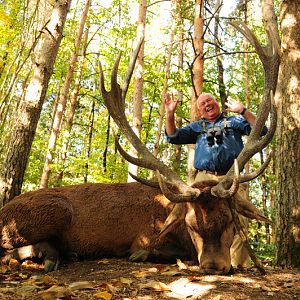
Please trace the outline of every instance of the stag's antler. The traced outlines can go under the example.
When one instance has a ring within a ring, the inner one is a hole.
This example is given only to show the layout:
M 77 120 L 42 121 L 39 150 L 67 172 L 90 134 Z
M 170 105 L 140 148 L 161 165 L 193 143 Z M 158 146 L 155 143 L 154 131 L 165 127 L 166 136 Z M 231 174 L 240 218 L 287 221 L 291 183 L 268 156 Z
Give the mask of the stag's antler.
M 268 13 L 267 11 L 263 11 L 266 31 L 269 43 L 268 43 L 267 47 L 262 47 L 255 35 L 252 32 L 246 25 L 246 24 L 240 21 L 233 21 L 229 23 L 243 34 L 254 47 L 262 62 L 264 70 L 265 80 L 264 93 L 263 100 L 259 108 L 256 122 L 243 149 L 237 158 L 238 164 L 241 170 L 249 159 L 255 154 L 263 149 L 271 140 L 276 130 L 277 116 L 274 104 L 273 94 L 276 89 L 280 57 L 280 40 L 279 35 L 274 32 L 278 25 L 274 22 L 273 13 Z M 266 274 L 261 262 L 256 257 L 248 241 L 235 210 L 235 203 L 228 198 L 228 201 L 235 225 L 243 242 L 248 250 L 248 252 L 255 265 L 262 274 Z M 211 191 L 215 196 L 220 196 L 231 186 L 233 169 L 232 167 L 225 176 Z M 244 176 L 241 181 L 251 180 L 260 174 L 266 168 L 271 158 L 271 154 L 266 161 L 257 172 Z M 268 132 L 265 136 L 261 138 L 261 133 L 268 117 L 270 111 L 271 109 L 271 119 Z
M 270 28 L 266 31 L 269 38 L 269 43 L 267 47 L 262 47 L 257 38 L 247 26 L 246 24 L 241 21 L 232 21 L 229 23 L 233 26 L 245 36 L 255 49 L 263 65 L 265 80 L 263 100 L 259 108 L 255 125 L 254 125 L 243 149 L 237 159 L 240 170 L 242 170 L 247 162 L 257 153 L 267 146 L 275 133 L 277 121 L 277 113 L 274 104 L 273 95 L 276 89 L 279 65 L 280 60 L 279 47 L 278 45 L 280 41 Z M 233 180 L 233 166 L 216 186 L 212 188 L 212 193 L 220 198 L 231 185 Z M 270 124 L 268 132 L 265 136 L 261 137 L 261 133 L 268 117 L 270 112 Z M 249 177 L 245 177 L 240 181 L 252 180 L 256 175 L 252 173 Z M 264 163 L 258 173 L 260 174 L 268 164 Z M 266 161 L 269 162 L 270 158 Z
M 119 54 L 113 66 L 111 77 L 111 89 L 109 92 L 105 89 L 104 78 L 101 62 L 99 60 L 100 80 L 100 84 L 102 93 L 107 109 L 117 125 L 129 141 L 135 148 L 139 154 L 141 158 L 135 158 L 127 154 L 118 143 L 116 143 L 119 151 L 128 161 L 142 167 L 153 170 L 157 170 L 161 174 L 167 178 L 171 183 L 177 186 L 181 194 L 174 197 L 177 202 L 194 201 L 200 194 L 199 189 L 193 188 L 184 183 L 174 171 L 156 158 L 139 139 L 134 132 L 127 120 L 125 113 L 125 98 L 136 60 L 142 41 L 142 39 L 133 53 L 125 79 L 122 88 L 120 86 L 117 81 L 117 73 L 121 55 Z

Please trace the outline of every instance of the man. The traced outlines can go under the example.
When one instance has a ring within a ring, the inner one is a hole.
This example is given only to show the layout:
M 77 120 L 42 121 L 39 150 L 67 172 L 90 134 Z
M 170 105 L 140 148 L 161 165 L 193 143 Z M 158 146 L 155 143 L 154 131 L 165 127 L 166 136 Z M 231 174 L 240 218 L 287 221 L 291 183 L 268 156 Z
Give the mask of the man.
M 175 144 L 195 144 L 194 166 L 197 171 L 195 178 L 197 182 L 209 179 L 214 179 L 219 180 L 231 167 L 235 159 L 239 154 L 243 147 L 242 135 L 249 135 L 252 126 L 256 120 L 256 116 L 242 105 L 242 102 L 229 98 L 227 103 L 228 111 L 240 114 L 240 116 L 226 116 L 220 111 L 220 107 L 216 99 L 212 94 L 206 93 L 201 94 L 197 100 L 197 106 L 202 119 L 182 128 L 176 128 L 175 121 L 175 114 L 177 103 L 172 94 L 167 93 L 165 98 L 166 116 L 166 126 L 165 130 L 168 142 Z M 247 267 L 249 264 L 249 257 L 247 251 L 238 235 L 236 235 L 231 248 L 232 265 L 235 267 Z M 239 192 L 241 196 L 246 197 L 246 192 L 245 187 L 241 185 Z M 241 218 L 244 227 L 248 228 L 248 222 L 246 218 Z M 265 128 L 263 134 L 268 130 Z

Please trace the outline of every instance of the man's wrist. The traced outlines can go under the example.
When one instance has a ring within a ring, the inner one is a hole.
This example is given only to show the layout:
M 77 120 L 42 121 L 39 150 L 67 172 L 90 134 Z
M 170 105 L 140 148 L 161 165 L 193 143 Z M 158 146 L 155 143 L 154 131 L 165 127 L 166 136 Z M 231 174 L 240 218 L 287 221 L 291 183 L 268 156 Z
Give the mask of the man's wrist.
M 173 112 L 167 112 L 166 114 L 166 118 L 168 119 L 172 119 L 171 120 L 175 118 L 175 113 Z
M 242 115 L 244 115 L 247 109 L 245 106 L 242 111 L 239 113 Z

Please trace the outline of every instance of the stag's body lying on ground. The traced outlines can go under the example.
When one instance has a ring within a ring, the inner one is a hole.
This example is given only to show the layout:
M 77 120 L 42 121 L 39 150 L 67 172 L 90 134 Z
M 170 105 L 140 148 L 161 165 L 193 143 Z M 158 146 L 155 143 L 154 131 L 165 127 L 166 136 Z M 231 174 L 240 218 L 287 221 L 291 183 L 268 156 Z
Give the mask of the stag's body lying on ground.
M 136 249 L 147 246 L 150 237 L 164 220 L 168 212 L 168 208 L 171 204 L 160 194 L 158 189 L 148 187 L 138 183 L 130 184 L 89 184 L 49 189 L 43 189 L 23 194 L 17 197 L 2 208 L 0 215 L 1 241 L 2 250 L 13 249 L 42 242 L 48 242 L 46 251 L 51 254 L 45 253 L 47 268 L 51 271 L 59 258 L 59 254 L 66 255 L 74 253 L 81 257 L 119 257 L 127 255 Z M 26 254 L 27 249 L 21 249 Z M 15 256 L 18 251 L 14 251 Z M 39 243 L 38 248 L 42 246 Z M 50 251 L 51 247 L 55 248 Z
M 210 184 L 215 186 L 216 182 L 207 182 L 198 187 L 203 192 L 197 201 L 191 203 L 173 204 L 162 195 L 160 189 L 143 185 L 139 183 L 109 184 L 87 184 L 49 189 L 43 189 L 22 194 L 4 206 L 0 213 L 1 249 L 6 262 L 11 256 L 20 260 L 35 256 L 45 259 L 45 270 L 50 271 L 56 268 L 61 258 L 70 254 L 75 254 L 82 258 L 123 257 L 132 254 L 134 258 L 138 250 L 147 250 L 147 255 L 144 259 L 165 261 L 169 259 L 181 258 L 192 259 L 198 256 L 201 268 L 207 273 L 228 273 L 231 267 L 229 250 L 233 239 L 234 229 L 232 218 L 227 201 L 215 197 L 210 194 Z M 167 216 L 176 205 L 180 207 L 180 215 L 175 223 L 177 228 L 173 230 L 161 239 L 157 249 L 153 249 L 150 244 L 161 228 Z M 264 219 L 249 202 L 238 199 L 237 203 L 238 211 L 253 218 Z M 192 244 L 197 245 L 195 250 Z

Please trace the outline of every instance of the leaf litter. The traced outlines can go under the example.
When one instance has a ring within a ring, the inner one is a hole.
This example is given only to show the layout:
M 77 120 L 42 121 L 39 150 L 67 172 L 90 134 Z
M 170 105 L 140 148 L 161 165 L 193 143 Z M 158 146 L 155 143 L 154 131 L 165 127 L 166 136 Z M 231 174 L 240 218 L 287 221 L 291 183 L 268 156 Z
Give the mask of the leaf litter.
M 220 300 L 251 299 L 261 300 L 272 299 L 278 300 L 285 299 L 300 299 L 300 269 L 283 270 L 266 267 L 267 275 L 263 276 L 253 267 L 246 270 L 238 270 L 232 275 L 223 276 L 219 275 L 204 275 L 200 274 L 198 267 L 189 262 L 178 260 L 176 264 L 133 263 L 125 259 L 104 259 L 96 261 L 83 261 L 61 266 L 58 270 L 45 274 L 42 265 L 28 261 L 20 265 L 16 261 L 12 261 L 9 266 L 0 265 L 0 299 L 7 300 L 23 300 L 40 299 L 44 300 L 67 299 L 73 300 L 78 299 L 82 300 L 97 299 L 112 300 L 117 299 L 128 300 L 198 299 Z

